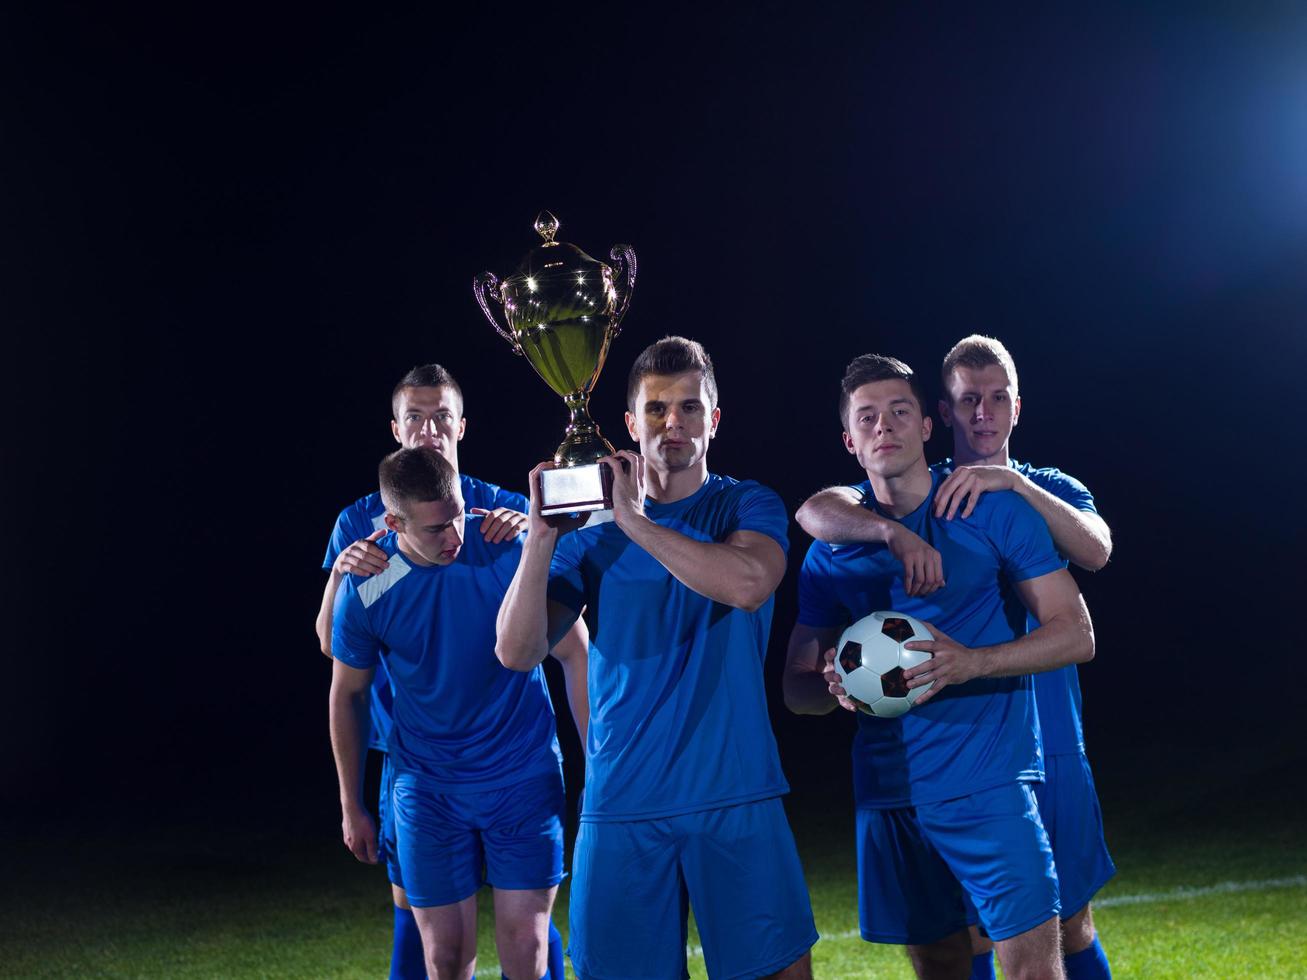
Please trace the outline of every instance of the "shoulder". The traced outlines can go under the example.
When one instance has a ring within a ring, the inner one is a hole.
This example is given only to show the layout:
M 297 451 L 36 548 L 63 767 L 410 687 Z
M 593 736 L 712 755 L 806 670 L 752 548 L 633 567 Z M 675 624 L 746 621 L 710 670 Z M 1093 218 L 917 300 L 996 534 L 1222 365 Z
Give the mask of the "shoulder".
M 469 508 L 474 507 L 491 510 L 501 506 L 525 512 L 529 505 L 524 495 L 506 490 L 495 484 L 464 474 L 460 474 L 460 484 L 465 506 Z
M 385 507 L 378 492 L 373 492 L 359 499 L 342 509 L 337 518 L 336 527 L 358 532 L 360 536 L 365 536 L 385 525 L 381 521 L 385 513 Z
M 389 601 L 405 592 L 402 586 L 414 568 L 398 549 L 398 538 L 392 531 L 379 539 L 377 544 L 387 555 L 388 567 L 377 575 L 365 576 L 347 575 L 342 587 L 357 598 L 358 605 L 366 609 L 384 600 Z
M 1036 467 L 1029 463 L 1018 463 L 1014 460 L 1013 465 L 1017 472 L 1042 489 L 1080 509 L 1095 510 L 1092 494 L 1083 482 L 1055 467 Z

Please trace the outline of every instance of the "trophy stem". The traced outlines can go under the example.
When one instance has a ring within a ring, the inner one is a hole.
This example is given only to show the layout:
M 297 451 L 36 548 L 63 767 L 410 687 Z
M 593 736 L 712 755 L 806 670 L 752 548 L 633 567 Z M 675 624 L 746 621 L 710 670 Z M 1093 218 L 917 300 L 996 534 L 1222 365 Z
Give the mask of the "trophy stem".
M 588 411 L 589 393 L 580 389 L 571 393 L 563 398 L 571 414 L 564 439 L 554 454 L 554 462 L 560 466 L 568 467 L 593 463 L 605 456 L 613 454 L 614 449 L 602 435 Z

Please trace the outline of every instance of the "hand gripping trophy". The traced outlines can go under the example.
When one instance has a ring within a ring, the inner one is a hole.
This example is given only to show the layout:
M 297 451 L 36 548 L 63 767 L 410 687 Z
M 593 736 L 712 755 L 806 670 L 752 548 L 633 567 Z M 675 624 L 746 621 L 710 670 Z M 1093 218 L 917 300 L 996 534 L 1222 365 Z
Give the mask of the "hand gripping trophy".
M 588 399 L 629 305 L 636 275 L 635 253 L 628 245 L 615 245 L 610 252 L 613 266 L 593 259 L 574 245 L 554 240 L 560 222 L 546 210 L 537 217 L 534 227 L 544 241 L 527 255 L 516 273 L 502 280 L 488 271 L 474 278 L 475 298 L 494 327 L 564 401 L 571 415 L 564 439 L 554 454 L 555 469 L 540 472 L 541 512 L 546 515 L 611 509 L 611 472 L 596 461 L 615 452 L 588 413 Z M 506 327 L 496 317 L 491 304 L 501 306 Z

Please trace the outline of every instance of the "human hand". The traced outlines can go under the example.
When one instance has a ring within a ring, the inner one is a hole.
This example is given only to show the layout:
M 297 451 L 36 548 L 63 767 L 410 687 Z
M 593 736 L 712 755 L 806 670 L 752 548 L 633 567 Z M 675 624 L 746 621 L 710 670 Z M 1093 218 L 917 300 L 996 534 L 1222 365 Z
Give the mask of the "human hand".
M 388 568 L 388 559 L 385 553 L 375 542 L 388 531 L 385 527 L 362 539 L 356 541 L 341 552 L 333 563 L 333 573 L 342 576 L 346 574 L 354 574 L 367 577 L 380 573 Z
M 628 530 L 636 522 L 645 518 L 643 505 L 646 493 L 645 484 L 645 461 L 641 455 L 629 450 L 620 450 L 610 456 L 606 456 L 599 461 L 600 465 L 608 465 L 613 475 L 611 494 L 613 502 L 614 521 L 624 530 Z
M 342 834 L 345 845 L 359 861 L 369 864 L 377 864 L 378 841 L 376 825 L 370 813 L 364 807 L 355 804 L 343 807 Z
M 916 700 L 914 706 L 919 706 L 934 697 L 944 688 L 952 684 L 960 684 L 983 675 L 984 660 L 978 651 L 963 646 L 929 623 L 923 623 L 934 639 L 926 641 L 920 640 L 909 641 L 903 644 L 905 649 L 931 653 L 931 659 L 905 670 L 903 676 L 910 690 L 930 684 L 935 685 Z
M 485 541 L 492 544 L 497 544 L 516 537 L 528 528 L 529 516 L 511 509 L 502 507 L 491 510 L 480 508 L 470 508 L 470 514 L 481 515 L 485 518 L 481 523 L 481 532 Z
M 905 593 L 910 596 L 924 596 L 932 593 L 945 585 L 940 552 L 915 533 L 898 523 L 893 523 L 887 543 L 888 550 L 902 564 Z
M 840 705 L 847 710 L 854 712 L 858 710 L 856 702 L 850 697 L 842 685 L 840 676 L 834 665 L 836 650 L 832 647 L 826 651 L 824 656 L 825 666 L 822 677 L 827 681 L 829 691 Z
M 1018 475 L 1011 467 L 995 465 L 957 467 L 941 484 L 936 493 L 934 514 L 952 521 L 963 501 L 968 501 L 961 515 L 964 519 L 970 516 L 981 496 L 986 492 L 1009 489 L 1014 489 Z

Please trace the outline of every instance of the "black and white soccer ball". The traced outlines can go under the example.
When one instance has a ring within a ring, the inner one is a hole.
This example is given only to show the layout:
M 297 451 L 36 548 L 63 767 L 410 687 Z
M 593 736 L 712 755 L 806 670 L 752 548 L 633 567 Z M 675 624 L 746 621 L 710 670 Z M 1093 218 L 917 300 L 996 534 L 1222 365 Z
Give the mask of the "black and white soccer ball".
M 860 710 L 877 717 L 892 718 L 906 714 L 919 698 L 933 687 L 933 683 L 908 690 L 902 671 L 932 658 L 930 652 L 905 649 L 903 643 L 915 640 L 932 640 L 932 635 L 922 623 L 909 615 L 892 611 L 879 611 L 872 613 L 849 626 L 841 635 L 836 647 L 835 667 L 843 686 Z

